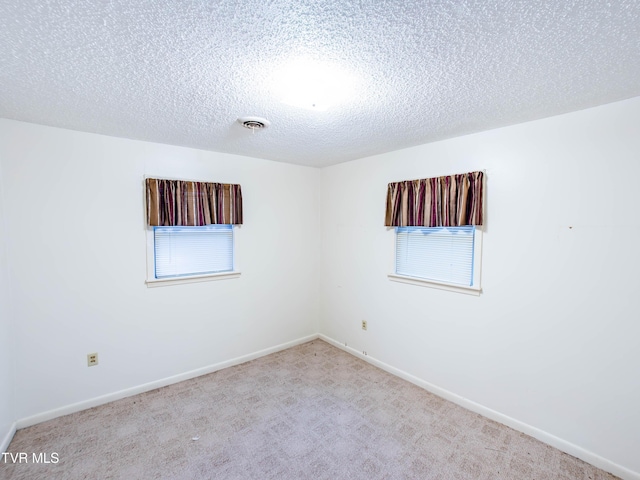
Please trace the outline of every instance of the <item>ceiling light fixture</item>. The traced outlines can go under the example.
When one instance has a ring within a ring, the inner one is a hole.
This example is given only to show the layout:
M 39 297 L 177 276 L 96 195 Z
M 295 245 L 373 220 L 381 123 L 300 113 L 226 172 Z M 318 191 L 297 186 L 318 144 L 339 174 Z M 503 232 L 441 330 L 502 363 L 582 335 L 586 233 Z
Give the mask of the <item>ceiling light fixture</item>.
M 312 110 L 323 111 L 333 106 L 344 102 L 353 96 L 355 89 L 355 78 L 336 64 L 323 61 L 318 61 L 305 57 L 297 59 L 290 61 L 279 68 L 272 78 L 273 89 L 282 102 L 289 105 Z

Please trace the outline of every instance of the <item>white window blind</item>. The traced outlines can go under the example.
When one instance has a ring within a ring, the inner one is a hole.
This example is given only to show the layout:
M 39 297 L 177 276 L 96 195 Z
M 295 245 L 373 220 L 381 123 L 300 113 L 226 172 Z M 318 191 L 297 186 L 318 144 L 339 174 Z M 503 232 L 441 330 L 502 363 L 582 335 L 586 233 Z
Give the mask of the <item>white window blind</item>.
M 155 278 L 165 278 L 233 271 L 233 230 L 232 225 L 208 225 L 196 227 L 154 227 Z
M 473 285 L 474 239 L 475 227 L 471 226 L 459 227 L 397 227 L 396 232 L 396 274 L 449 283 L 469 286 Z

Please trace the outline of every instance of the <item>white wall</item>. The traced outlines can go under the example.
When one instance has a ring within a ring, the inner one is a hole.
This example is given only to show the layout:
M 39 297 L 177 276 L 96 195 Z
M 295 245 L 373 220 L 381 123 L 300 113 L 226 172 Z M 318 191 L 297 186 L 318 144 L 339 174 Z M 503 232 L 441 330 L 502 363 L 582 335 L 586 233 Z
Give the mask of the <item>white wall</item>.
M 394 368 L 543 432 L 630 470 L 640 473 L 640 347 L 640 322 L 638 317 L 640 206 L 640 134 L 640 97 L 593 109 L 380 155 L 323 169 L 321 185 L 322 244 L 321 332 Z M 487 170 L 487 220 L 484 241 L 482 280 L 483 294 L 477 297 L 388 281 L 394 233 L 383 226 L 387 182 L 466 172 L 480 169 Z M 360 330 L 360 319 L 368 319 L 368 331 Z
M 226 361 L 317 333 L 319 227 L 318 222 L 318 173 L 316 169 L 230 155 L 108 137 L 0 119 L 0 157 L 2 164 L 8 251 L 16 323 L 16 418 L 20 419 Z M 143 181 L 146 175 L 242 184 L 245 222 L 239 230 L 237 246 L 242 274 L 238 279 L 153 288 L 146 287 L 146 252 Z M 98 351 L 100 364 L 91 368 L 86 367 L 86 354 Z
M 13 425 L 16 419 L 14 404 L 14 364 L 13 351 L 15 339 L 10 303 L 11 298 L 6 251 L 6 233 L 4 209 L 5 205 L 2 184 L 2 167 L 0 164 L 0 452 L 4 451 L 10 439 L 13 429 Z
M 10 368 L 0 372 L 0 434 L 15 420 L 232 359 L 319 331 L 401 371 L 559 439 L 631 471 L 640 472 L 637 450 L 640 427 L 639 348 L 640 327 L 634 297 L 640 286 L 637 270 L 640 260 L 633 234 L 640 234 L 639 202 L 640 98 L 598 108 L 363 159 L 319 170 L 229 155 L 107 137 L 0 119 L 0 185 L 4 208 L 4 240 L 8 266 L 0 263 L 0 292 L 13 301 L 13 312 L 0 303 L 0 366 L 11 361 L 10 347 L 15 347 L 15 409 L 11 394 Z M 383 226 L 386 184 L 393 181 L 477 170 L 487 170 L 487 221 L 483 253 L 482 296 L 476 297 L 388 281 L 393 234 Z M 239 279 L 150 289 L 144 285 L 146 266 L 142 179 L 149 175 L 242 183 L 246 217 L 238 238 L 242 275 Z M 100 366 L 86 368 L 86 353 L 99 351 Z M 368 332 L 359 329 L 362 318 L 368 320 Z

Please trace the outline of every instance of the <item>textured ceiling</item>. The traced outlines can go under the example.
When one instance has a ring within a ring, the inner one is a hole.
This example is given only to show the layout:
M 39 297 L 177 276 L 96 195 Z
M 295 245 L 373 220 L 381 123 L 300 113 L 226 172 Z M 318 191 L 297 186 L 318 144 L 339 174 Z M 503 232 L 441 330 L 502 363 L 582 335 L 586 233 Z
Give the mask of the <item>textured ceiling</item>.
M 640 1 L 568 0 L 356 0 L 260 0 L 215 1 L 211 0 L 0 0 L 0 117 L 103 134 L 244 155 L 311 166 L 325 166 L 388 151 L 585 108 L 640 95 Z M 323 111 L 302 109 L 283 103 L 276 93 L 279 68 L 300 57 L 314 59 L 348 73 L 355 84 L 351 97 Z M 236 122 L 238 116 L 263 116 L 272 122 L 269 128 L 253 133 Z

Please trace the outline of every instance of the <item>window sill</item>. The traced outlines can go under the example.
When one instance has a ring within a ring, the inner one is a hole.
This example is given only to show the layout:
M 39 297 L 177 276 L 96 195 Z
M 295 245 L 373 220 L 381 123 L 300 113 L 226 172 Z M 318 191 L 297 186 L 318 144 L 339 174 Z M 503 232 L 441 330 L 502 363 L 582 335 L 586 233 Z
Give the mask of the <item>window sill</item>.
M 472 286 L 467 286 L 438 282 L 419 278 L 393 274 L 388 274 L 388 278 L 392 281 L 409 284 L 426 287 L 433 288 L 471 295 L 479 296 L 481 292 L 481 288 Z
M 165 286 L 183 284 L 202 282 L 218 280 L 223 280 L 232 279 L 240 277 L 241 273 L 240 271 L 234 271 L 232 272 L 225 272 L 212 274 L 183 277 L 178 277 L 159 279 L 151 279 L 146 281 L 147 287 L 151 288 Z

